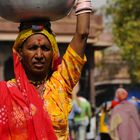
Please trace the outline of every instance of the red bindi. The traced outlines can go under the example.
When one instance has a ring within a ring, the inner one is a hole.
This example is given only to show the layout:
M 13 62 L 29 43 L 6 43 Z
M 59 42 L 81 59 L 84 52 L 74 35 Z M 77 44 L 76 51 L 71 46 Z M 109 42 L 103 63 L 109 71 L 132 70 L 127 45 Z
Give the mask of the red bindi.
M 42 38 L 38 38 L 38 41 L 37 39 L 39 46 L 41 44 Z

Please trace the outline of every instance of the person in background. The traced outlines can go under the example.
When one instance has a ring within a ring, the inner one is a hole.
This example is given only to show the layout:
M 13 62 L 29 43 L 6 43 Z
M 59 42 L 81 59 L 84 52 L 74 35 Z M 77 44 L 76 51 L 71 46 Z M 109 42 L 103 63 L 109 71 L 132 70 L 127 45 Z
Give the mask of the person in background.
M 79 115 L 81 113 L 81 109 L 78 105 L 75 99 L 77 97 L 75 97 L 79 90 L 79 82 L 78 82 L 73 89 L 72 93 L 73 97 L 72 95 L 73 100 L 72 104 L 73 106 L 71 111 L 69 115 L 69 119 L 68 117 L 69 121 L 69 128 L 70 136 L 70 140 L 75 140 L 76 138 L 76 128 L 74 118 L 77 113 Z
M 73 101 L 76 102 L 76 103 L 81 110 L 80 114 L 75 114 L 74 120 L 75 124 L 75 129 L 76 135 L 75 139 L 78 140 L 84 140 L 86 139 L 86 135 L 87 127 L 89 123 L 89 119 L 90 119 L 92 115 L 91 108 L 89 101 L 83 97 L 79 96 L 78 96 L 80 88 L 80 84 L 78 81 L 73 90 Z
M 99 129 L 100 139 L 103 140 L 111 140 L 109 133 L 109 118 L 110 104 L 109 105 L 106 101 L 102 106 L 100 114 L 99 123 Z
M 119 104 L 113 108 L 111 112 L 110 125 L 110 135 L 112 139 L 113 140 L 138 140 L 138 139 L 140 132 L 140 122 L 138 114 L 138 112 L 135 105 L 131 103 L 127 100 L 128 96 L 128 92 L 123 88 L 118 88 L 116 91 L 116 97 L 119 102 Z
M 92 112 L 92 116 L 89 123 L 90 123 L 89 133 L 88 131 L 87 133 L 87 140 L 95 140 L 96 138 L 96 119 L 95 108 L 93 107 L 91 108 Z
M 86 140 L 87 126 L 89 125 L 89 121 L 91 118 L 92 114 L 91 110 L 91 106 L 88 100 L 83 97 L 79 96 L 77 98 L 77 103 L 80 108 L 81 108 L 81 112 L 80 114 L 76 114 L 74 119 L 76 127 L 76 140 Z
M 69 128 L 70 136 L 70 140 L 74 140 L 75 138 L 75 131 L 76 131 L 74 118 L 77 113 L 79 115 L 81 112 L 81 108 L 79 107 L 75 101 L 73 101 L 73 107 L 69 115 L 69 119 L 68 117 L 69 123 Z
M 77 0 L 75 12 L 77 17 L 76 30 L 74 35 L 61 61 L 56 40 L 54 35 L 51 29 L 51 22 L 44 20 L 38 20 L 21 22 L 19 29 L 19 34 L 14 44 L 13 49 L 14 71 L 14 78 L 8 81 L 4 81 L 0 82 L 0 140 L 28 140 L 30 139 L 35 140 L 68 140 L 69 136 L 68 127 L 68 117 L 72 107 L 72 90 L 73 88 L 79 80 L 81 73 L 83 67 L 86 61 L 86 57 L 84 56 L 84 52 L 86 45 L 89 32 L 90 22 L 90 13 L 92 12 L 91 1 L 89 0 Z

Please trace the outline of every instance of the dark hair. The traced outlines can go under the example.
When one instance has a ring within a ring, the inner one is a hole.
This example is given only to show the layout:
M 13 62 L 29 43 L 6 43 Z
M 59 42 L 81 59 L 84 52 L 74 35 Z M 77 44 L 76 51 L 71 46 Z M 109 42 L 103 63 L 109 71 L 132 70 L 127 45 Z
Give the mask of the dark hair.
M 19 27 L 19 32 L 20 32 L 26 29 L 31 29 L 36 32 L 39 31 L 41 31 L 44 27 L 49 33 L 53 34 L 52 30 L 51 29 L 51 24 L 49 20 L 39 19 L 40 20 L 35 19 L 37 20 L 22 21 L 19 26 L 18 29 Z

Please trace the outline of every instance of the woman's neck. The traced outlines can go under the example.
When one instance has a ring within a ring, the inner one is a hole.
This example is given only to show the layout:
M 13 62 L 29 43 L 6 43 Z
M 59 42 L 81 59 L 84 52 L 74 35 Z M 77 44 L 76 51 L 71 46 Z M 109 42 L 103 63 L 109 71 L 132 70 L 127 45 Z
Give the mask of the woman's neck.
M 29 80 L 31 84 L 32 83 L 34 86 L 38 86 L 41 85 L 45 83 L 46 79 L 45 79 L 41 81 L 37 81 Z
M 33 81 L 34 80 L 29 80 L 30 83 L 34 85 L 37 91 L 41 98 L 43 98 L 43 96 L 45 89 L 45 83 L 47 79 L 47 77 L 41 80 L 42 79 L 36 79 Z
M 44 84 L 48 77 L 46 74 L 46 76 L 36 75 L 37 76 L 34 76 L 30 77 L 32 76 L 28 77 L 28 78 L 30 82 L 31 83 L 36 86 Z

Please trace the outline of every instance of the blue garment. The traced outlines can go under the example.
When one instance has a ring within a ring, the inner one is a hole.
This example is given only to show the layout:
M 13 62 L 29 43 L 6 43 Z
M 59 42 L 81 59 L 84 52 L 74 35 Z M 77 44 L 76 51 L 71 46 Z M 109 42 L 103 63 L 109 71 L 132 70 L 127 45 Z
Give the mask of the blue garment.
M 75 133 L 76 129 L 75 131 L 75 125 L 74 120 L 75 114 L 80 114 L 81 113 L 81 109 L 74 100 L 73 102 L 73 107 L 69 115 L 69 128 L 70 140 L 76 139 L 75 138 Z
M 75 113 L 76 114 L 80 114 L 81 113 L 81 109 L 74 100 L 73 105 L 73 107 L 69 115 L 69 120 L 74 120 Z

